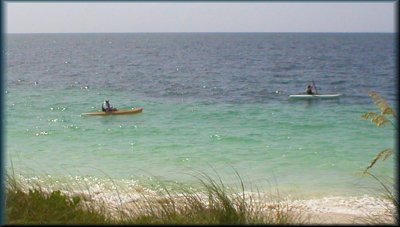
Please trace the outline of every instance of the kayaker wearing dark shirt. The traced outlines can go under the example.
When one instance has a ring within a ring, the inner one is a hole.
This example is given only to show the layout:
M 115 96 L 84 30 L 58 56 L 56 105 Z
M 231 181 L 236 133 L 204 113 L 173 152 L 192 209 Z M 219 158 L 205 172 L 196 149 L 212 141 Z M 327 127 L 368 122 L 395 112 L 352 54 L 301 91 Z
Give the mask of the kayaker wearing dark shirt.
M 309 84 L 306 90 L 306 94 L 313 95 L 314 94 L 312 90 L 312 86 L 310 85 Z
M 109 100 L 105 100 L 103 104 L 102 105 L 102 111 L 106 112 L 113 111 L 117 110 L 117 109 L 112 107 L 109 102 Z

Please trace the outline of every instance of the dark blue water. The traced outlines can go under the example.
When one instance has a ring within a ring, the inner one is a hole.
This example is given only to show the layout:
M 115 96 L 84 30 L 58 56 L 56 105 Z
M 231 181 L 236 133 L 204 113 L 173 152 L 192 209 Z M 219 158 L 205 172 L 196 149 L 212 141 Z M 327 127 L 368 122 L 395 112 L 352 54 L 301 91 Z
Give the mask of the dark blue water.
M 295 33 L 275 34 L 252 33 L 236 34 L 221 34 L 68 34 L 8 35 L 6 48 L 8 85 L 37 83 L 44 88 L 62 89 L 88 86 L 95 89 L 102 89 L 134 91 L 142 95 L 157 98 L 165 97 L 199 100 L 210 102 L 261 103 L 286 100 L 288 94 L 303 92 L 308 82 L 314 80 L 320 93 L 345 93 L 344 104 L 354 104 L 370 102 L 365 93 L 371 90 L 375 90 L 392 101 L 395 99 L 397 79 L 394 74 L 396 55 L 394 34 L 299 34 Z

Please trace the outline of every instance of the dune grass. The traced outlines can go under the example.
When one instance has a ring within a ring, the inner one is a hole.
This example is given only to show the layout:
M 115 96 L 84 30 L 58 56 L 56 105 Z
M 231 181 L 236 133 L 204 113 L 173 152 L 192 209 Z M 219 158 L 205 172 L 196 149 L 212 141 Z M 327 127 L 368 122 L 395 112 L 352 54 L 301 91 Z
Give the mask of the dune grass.
M 73 195 L 73 193 L 65 194 L 58 190 L 49 191 L 37 185 L 33 188 L 26 189 L 13 177 L 7 176 L 6 191 L 6 224 L 179 224 L 298 224 L 305 223 L 306 219 L 300 215 L 292 212 L 290 208 L 277 202 L 265 201 L 266 198 L 259 194 L 255 195 L 246 193 L 242 180 L 240 180 L 241 191 L 238 193 L 226 186 L 220 178 L 216 180 L 204 174 L 198 178 L 201 188 L 196 190 L 187 186 L 179 185 L 177 190 L 171 191 L 164 186 L 157 194 L 150 196 L 139 191 L 130 193 L 138 193 L 140 196 L 127 203 L 120 204 L 116 207 L 112 207 L 101 201 L 91 201 L 80 194 Z
M 379 177 L 369 172 L 364 173 L 374 179 L 380 186 L 377 198 L 381 198 L 382 206 L 386 213 L 390 214 L 393 218 L 394 224 L 400 223 L 399 212 L 400 205 L 399 203 L 398 192 L 394 184 L 395 180 L 392 178 L 388 178 L 380 176 Z M 373 215 L 367 214 L 365 218 L 365 222 L 371 224 L 377 224 L 388 223 L 387 217 L 378 217 Z M 388 201 L 391 203 L 386 203 L 383 201 Z
M 89 206 L 83 207 L 81 198 L 77 196 L 71 197 L 62 194 L 59 190 L 48 192 L 39 187 L 27 191 L 13 178 L 7 175 L 6 194 L 6 224 L 90 224 L 103 224 L 111 223 L 110 219 L 107 218 L 102 211 L 96 210 Z
M 390 148 L 386 148 L 376 154 L 364 171 L 363 174 L 368 175 L 378 182 L 381 188 L 381 195 L 392 203 L 396 209 L 394 211 L 398 213 L 393 214 L 396 223 L 399 223 L 399 207 L 398 192 L 396 188 L 392 189 L 392 185 L 394 185 L 394 179 L 386 180 L 382 177 L 378 177 L 370 172 L 375 164 L 379 160 L 385 161 L 388 157 L 393 157 L 394 149 Z M 371 98 L 378 109 L 378 112 L 367 112 L 362 115 L 362 119 L 369 120 L 373 123 L 378 127 L 382 127 L 386 125 L 392 125 L 398 134 L 398 126 L 394 123 L 398 122 L 398 116 L 395 110 L 389 105 L 387 101 L 376 92 L 369 92 L 368 94 Z M 369 221 L 367 222 L 374 224 L 383 222 L 375 217 L 368 217 Z M 390 208 L 386 208 L 388 212 L 392 212 Z
M 118 199 L 111 203 L 101 199 L 108 196 L 95 196 L 87 184 L 83 192 L 81 185 L 77 191 L 70 187 L 66 190 L 51 189 L 44 185 L 32 183 L 26 185 L 12 176 L 7 176 L 6 183 L 6 211 L 5 224 L 57 224 L 80 225 L 140 225 L 149 224 L 160 225 L 164 224 L 185 225 L 207 225 L 214 224 L 237 225 L 250 225 L 263 224 L 278 225 L 305 224 L 316 223 L 312 216 L 307 212 L 289 205 L 281 196 L 278 190 L 274 193 L 261 193 L 255 188 L 248 190 L 237 172 L 238 184 L 234 187 L 225 185 L 223 180 L 206 174 L 198 173 L 193 176 L 198 180 L 198 185 L 194 187 L 188 186 L 177 182 L 173 183 L 168 182 L 168 186 L 161 182 L 157 182 L 157 190 L 148 190 L 142 187 L 124 188 L 113 182 L 115 186 L 113 195 L 117 195 Z M 393 184 L 375 178 L 385 190 L 377 192 L 382 196 L 387 196 L 383 200 L 389 199 L 398 209 L 398 201 L 396 195 L 387 185 Z M 360 223 L 375 224 L 386 224 L 392 222 L 389 216 L 379 217 L 372 215 L 363 218 Z M 389 203 L 387 213 L 392 213 L 397 224 L 398 218 Z

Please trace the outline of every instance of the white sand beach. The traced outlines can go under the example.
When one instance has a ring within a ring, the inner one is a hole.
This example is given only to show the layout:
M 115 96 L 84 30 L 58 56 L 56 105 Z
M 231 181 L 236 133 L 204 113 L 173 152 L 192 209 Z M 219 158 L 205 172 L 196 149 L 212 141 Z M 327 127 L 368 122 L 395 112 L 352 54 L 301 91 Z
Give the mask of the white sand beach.
M 253 201 L 253 204 L 258 204 L 257 207 L 262 207 L 272 210 L 276 207 L 280 206 L 295 216 L 300 217 L 301 223 L 292 223 L 295 224 L 391 224 L 395 224 L 397 214 L 395 206 L 389 200 L 374 197 L 367 195 L 362 196 L 344 197 L 337 196 L 333 196 L 314 199 L 295 200 L 285 199 L 278 202 L 269 202 Z M 134 209 L 145 196 L 155 196 L 152 191 L 145 191 L 135 194 L 126 195 L 115 193 L 105 193 L 99 191 L 89 194 L 83 193 L 87 201 L 100 202 L 107 205 L 111 212 L 123 208 L 128 214 L 132 204 L 136 204 Z M 179 194 L 176 201 L 179 201 Z

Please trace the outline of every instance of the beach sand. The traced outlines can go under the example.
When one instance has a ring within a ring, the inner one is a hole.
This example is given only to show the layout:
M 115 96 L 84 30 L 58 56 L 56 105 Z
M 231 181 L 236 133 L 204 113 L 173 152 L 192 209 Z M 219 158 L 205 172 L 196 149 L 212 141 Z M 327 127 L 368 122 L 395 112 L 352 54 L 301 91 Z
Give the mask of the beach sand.
M 295 224 L 384 224 L 395 225 L 396 210 L 393 203 L 388 200 L 365 195 L 357 197 L 344 197 L 334 196 L 315 199 L 293 200 L 287 199 L 277 202 L 259 202 L 257 206 L 267 209 L 273 209 L 278 206 L 283 207 L 294 215 L 300 217 L 301 223 L 292 223 Z M 96 201 L 107 205 L 111 213 L 122 208 L 129 214 L 129 210 L 133 205 L 137 206 L 143 198 L 143 195 L 150 196 L 155 196 L 152 192 L 148 191 L 135 194 L 130 194 L 128 197 L 120 194 L 112 194 L 100 192 L 85 195 L 86 201 Z M 254 199 L 253 202 L 257 203 Z
M 365 195 L 361 197 L 327 197 L 318 199 L 288 201 L 289 205 L 295 207 L 305 215 L 310 216 L 309 223 L 314 224 L 395 224 L 395 216 L 396 214 L 394 205 L 390 201 Z
M 369 195 L 357 196 L 329 196 L 314 198 L 300 199 L 288 197 L 274 196 L 267 193 L 263 194 L 247 192 L 245 194 L 246 198 L 253 198 L 249 204 L 267 211 L 279 207 L 283 207 L 295 217 L 300 217 L 301 223 L 292 223 L 295 224 L 391 224 L 395 225 L 398 215 L 396 208 L 392 202 L 387 199 Z M 55 187 L 41 187 L 42 190 L 48 193 L 55 190 L 59 190 L 63 193 L 69 196 L 79 196 L 88 204 L 99 204 L 104 205 L 110 215 L 115 217 L 115 214 L 122 210 L 129 215 L 129 209 L 145 208 L 145 206 L 140 206 L 150 200 L 154 201 L 167 199 L 165 193 L 161 193 L 144 187 L 138 187 L 133 184 L 127 188 L 117 188 L 107 189 L 97 184 L 85 189 L 63 189 Z M 167 197 L 173 196 L 174 201 L 178 202 L 186 196 L 178 193 L 171 195 L 167 195 Z M 204 204 L 207 204 L 208 199 L 207 195 L 200 195 Z M 36 184 L 23 184 L 26 191 Z M 237 195 L 242 196 L 241 192 Z

